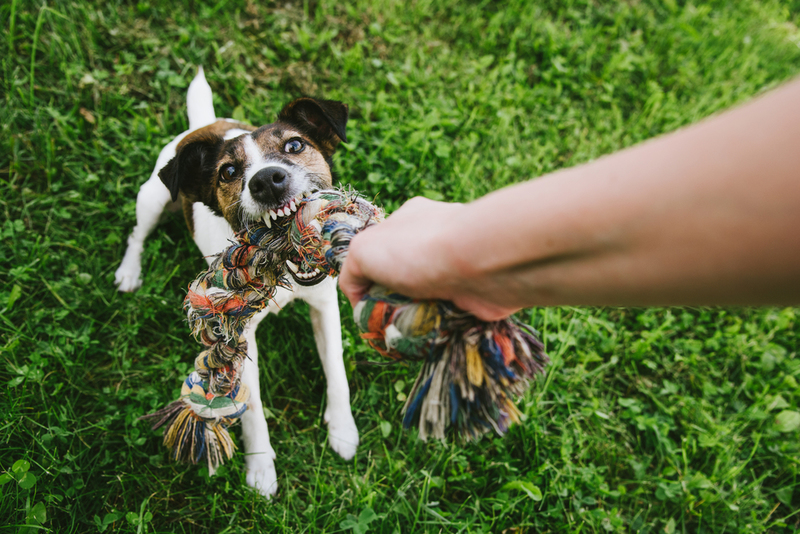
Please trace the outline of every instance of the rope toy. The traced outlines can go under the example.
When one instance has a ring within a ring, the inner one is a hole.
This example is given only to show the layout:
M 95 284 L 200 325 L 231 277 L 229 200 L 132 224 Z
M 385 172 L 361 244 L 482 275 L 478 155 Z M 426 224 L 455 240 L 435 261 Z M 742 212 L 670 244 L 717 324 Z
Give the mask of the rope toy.
M 360 231 L 383 220 L 383 211 L 353 193 L 326 189 L 302 199 L 294 216 L 272 221 L 269 227 L 259 222 L 236 235 L 237 242 L 221 253 L 208 269 L 190 285 L 184 304 L 192 334 L 206 347 L 195 360 L 195 369 L 184 382 L 179 399 L 142 419 L 154 419 L 153 430 L 165 425 L 164 442 L 174 459 L 196 464 L 204 458 L 211 474 L 237 449 L 227 429 L 246 411 L 250 394 L 246 385 L 241 383 L 241 370 L 248 350 L 242 334 L 247 321 L 273 299 L 277 286 L 291 288 L 286 271 L 287 259 L 335 277 L 340 271 L 352 238 Z M 535 330 L 513 318 L 491 322 L 482 321 L 444 301 L 416 301 L 375 285 L 354 309 L 354 318 L 368 344 L 393 361 L 420 360 L 423 365 L 403 408 L 403 428 L 417 425 L 421 440 L 432 436 L 442 440 L 451 427 L 461 439 L 472 440 L 493 429 L 502 436 L 521 414 L 512 400 L 526 390 L 530 381 L 549 361 Z

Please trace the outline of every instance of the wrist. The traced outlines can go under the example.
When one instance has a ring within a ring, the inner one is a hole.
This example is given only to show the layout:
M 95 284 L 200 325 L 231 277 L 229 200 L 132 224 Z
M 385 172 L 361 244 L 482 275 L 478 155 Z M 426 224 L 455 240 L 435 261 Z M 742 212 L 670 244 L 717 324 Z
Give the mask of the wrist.
M 490 249 L 491 236 L 487 234 L 487 224 L 479 220 L 474 203 L 456 205 L 458 209 L 432 233 L 430 244 L 436 275 L 433 286 L 440 297 L 451 301 L 456 297 L 473 291 L 476 284 L 490 274 L 491 263 L 486 261 L 484 256 Z

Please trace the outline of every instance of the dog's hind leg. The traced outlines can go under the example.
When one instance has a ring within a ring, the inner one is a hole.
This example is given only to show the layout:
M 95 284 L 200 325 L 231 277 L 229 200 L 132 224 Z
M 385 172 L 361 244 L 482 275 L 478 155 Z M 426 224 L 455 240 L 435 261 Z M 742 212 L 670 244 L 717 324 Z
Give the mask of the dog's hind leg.
M 136 225 L 128 239 L 128 245 L 122 261 L 115 273 L 115 283 L 120 291 L 127 292 L 135 291 L 142 285 L 141 272 L 141 258 L 145 240 L 159 221 L 161 214 L 170 202 L 170 193 L 158 177 L 154 175 L 155 180 L 152 178 L 142 185 L 137 198 L 136 209 Z
M 115 283 L 120 291 L 127 292 L 135 291 L 142 285 L 141 272 L 141 258 L 145 240 L 158 223 L 161 216 L 167 206 L 172 206 L 170 192 L 158 176 L 159 171 L 175 156 L 176 147 L 180 140 L 190 132 L 186 131 L 177 137 L 162 149 L 150 178 L 141 187 L 137 196 L 136 209 L 136 224 L 128 239 L 128 245 L 122 261 L 115 273 Z
M 359 441 L 358 431 L 352 413 L 350 402 L 350 393 L 343 360 L 343 351 L 341 333 L 341 323 L 335 279 L 327 278 L 315 288 L 314 294 L 303 298 L 309 303 L 311 320 L 316 343 L 327 381 L 327 405 L 324 417 L 328 425 L 330 446 L 343 458 L 348 460 L 354 457 Z
M 242 434 L 245 448 L 247 471 L 246 478 L 247 484 L 263 495 L 268 499 L 277 492 L 277 477 L 274 463 L 275 453 L 270 443 L 269 433 L 261 402 L 258 365 L 258 352 L 255 335 L 258 324 L 269 312 L 269 308 L 255 315 L 246 327 L 244 333 L 247 344 L 248 358 L 245 359 L 242 374 L 242 382 L 250 389 L 250 398 L 247 409 L 242 417 Z

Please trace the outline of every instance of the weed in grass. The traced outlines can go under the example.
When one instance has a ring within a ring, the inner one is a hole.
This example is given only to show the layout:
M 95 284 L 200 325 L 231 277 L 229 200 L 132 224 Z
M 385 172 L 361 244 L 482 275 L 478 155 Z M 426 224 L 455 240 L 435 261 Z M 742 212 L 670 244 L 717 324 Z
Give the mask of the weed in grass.
M 794 532 L 800 527 L 798 309 L 621 309 L 545 308 L 521 314 L 542 333 L 554 365 L 521 402 L 527 420 L 502 439 L 491 436 L 471 445 L 424 443 L 399 427 L 399 410 L 415 369 L 359 367 L 351 363 L 376 357 L 359 337 L 342 298 L 352 400 L 363 441 L 356 460 L 344 463 L 327 449 L 322 419 L 324 382 L 310 334 L 307 306 L 297 304 L 261 327 L 263 401 L 278 459 L 280 493 L 270 504 L 246 489 L 241 455 L 210 479 L 205 470 L 172 464 L 139 416 L 173 398 L 199 347 L 189 337 L 180 306 L 186 285 L 203 263 L 177 216 L 169 217 L 145 247 L 144 286 L 134 295 L 117 294 L 111 282 L 134 219 L 135 197 L 164 143 L 186 128 L 184 94 L 197 64 L 203 64 L 214 91 L 217 114 L 258 123 L 269 121 L 287 100 L 304 92 L 350 103 L 349 139 L 334 159 L 342 179 L 391 210 L 413 195 L 464 202 L 510 183 L 596 158 L 747 100 L 795 75 L 800 68 L 797 2 L 536 2 L 424 1 L 287 2 L 42 2 L 13 0 L 0 6 L 4 25 L 0 119 L 0 233 L 0 379 L 8 386 L 0 401 L 0 522 L 6 530 L 68 532 L 687 532 Z

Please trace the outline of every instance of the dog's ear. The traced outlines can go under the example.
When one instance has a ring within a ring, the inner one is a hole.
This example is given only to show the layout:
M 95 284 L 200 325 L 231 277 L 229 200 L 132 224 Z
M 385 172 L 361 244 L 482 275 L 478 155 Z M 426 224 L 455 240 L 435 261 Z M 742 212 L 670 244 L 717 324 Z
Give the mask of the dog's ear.
M 202 139 L 191 142 L 179 148 L 174 158 L 164 167 L 159 172 L 159 177 L 169 190 L 173 201 L 177 200 L 179 192 L 183 190 L 197 190 L 199 185 L 210 180 L 210 173 L 213 173 L 213 164 L 222 141 L 221 137 L 216 139 Z
M 169 190 L 173 201 L 177 200 L 180 191 L 192 191 L 196 196 L 204 189 L 203 185 L 211 185 L 219 151 L 224 141 L 224 135 L 228 130 L 236 128 L 252 130 L 251 127 L 230 121 L 218 121 L 188 134 L 178 145 L 175 157 L 164 167 L 159 171 L 159 177 Z
M 330 156 L 336 149 L 341 141 L 347 141 L 345 129 L 349 113 L 348 105 L 341 102 L 328 100 L 319 100 L 307 97 L 301 97 L 287 104 L 279 114 L 278 119 L 295 126 L 314 140 Z

